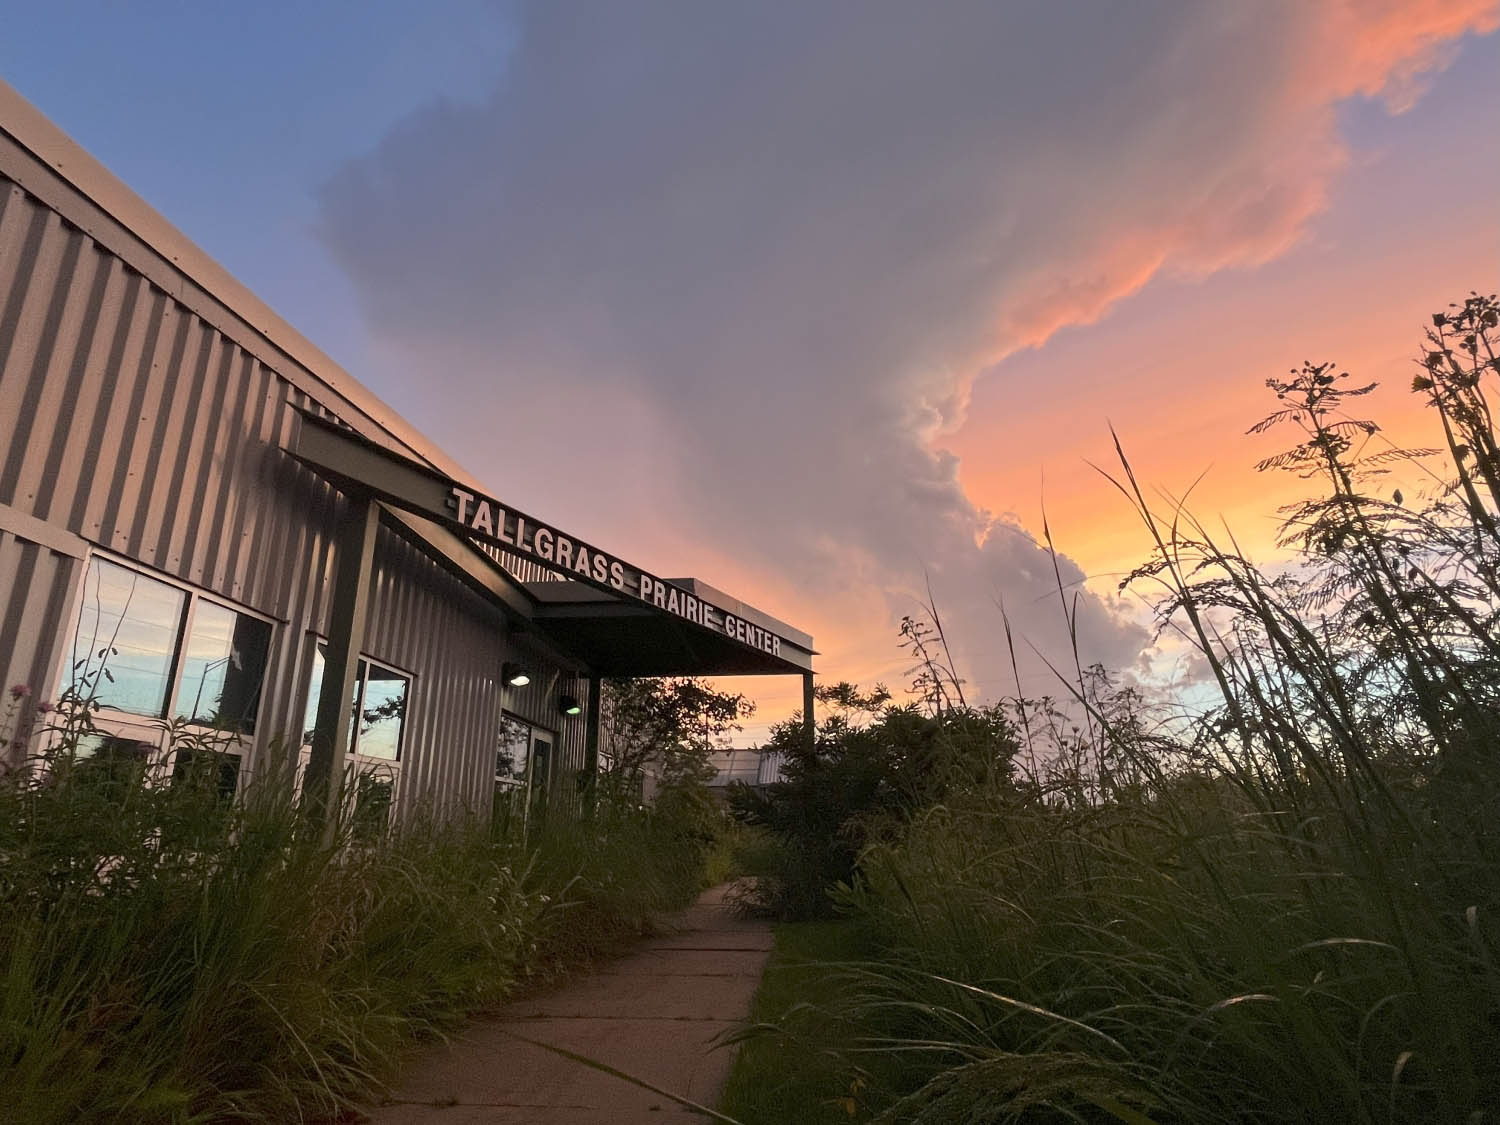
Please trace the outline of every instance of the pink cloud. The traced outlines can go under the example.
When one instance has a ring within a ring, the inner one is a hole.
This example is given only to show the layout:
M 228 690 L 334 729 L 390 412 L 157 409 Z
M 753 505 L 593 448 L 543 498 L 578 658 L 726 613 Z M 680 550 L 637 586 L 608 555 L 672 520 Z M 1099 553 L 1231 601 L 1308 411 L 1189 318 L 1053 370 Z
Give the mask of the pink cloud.
M 967 495 L 959 463 L 934 443 L 963 422 L 977 377 L 1005 357 L 1046 345 L 1065 327 L 1092 323 L 1153 281 L 1256 267 L 1297 246 L 1349 158 L 1338 128 L 1340 101 L 1360 95 L 1403 106 L 1458 35 L 1495 26 L 1496 4 L 1316 4 L 944 5 L 933 11 L 873 2 L 859 5 L 597 5 L 585 18 L 544 3 L 527 7 L 517 52 L 485 105 L 431 107 L 330 183 L 323 207 L 327 241 L 350 274 L 392 369 L 444 370 L 471 409 L 458 418 L 417 388 L 404 404 L 486 478 L 517 483 L 516 504 L 569 514 L 581 531 L 650 563 L 650 545 L 671 539 L 682 567 L 698 569 L 807 627 L 847 664 L 888 638 L 929 570 L 978 679 L 990 690 L 1008 683 L 994 602 L 1038 607 L 1027 623 L 1054 657 L 1064 651 L 1047 598 L 1050 564 L 1026 529 L 993 521 L 1014 498 Z M 1090 655 L 1130 665 L 1144 636 L 1118 602 L 1084 593 Z M 1041 439 L 1000 420 L 981 440 L 1021 456 Z M 506 427 L 504 442 L 484 441 L 486 396 L 526 423 Z M 1069 401 L 1049 422 L 1065 431 L 1084 409 Z

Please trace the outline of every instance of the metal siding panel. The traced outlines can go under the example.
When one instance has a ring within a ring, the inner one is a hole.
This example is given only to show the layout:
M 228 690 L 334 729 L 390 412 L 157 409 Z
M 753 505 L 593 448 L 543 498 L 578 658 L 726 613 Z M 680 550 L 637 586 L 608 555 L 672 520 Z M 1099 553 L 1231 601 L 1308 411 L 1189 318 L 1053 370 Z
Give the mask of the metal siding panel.
M 135 436 L 150 365 L 166 302 L 164 295 L 147 287 L 142 281 L 139 298 L 133 306 L 119 363 L 114 370 L 103 373 L 104 382 L 113 389 L 104 415 L 102 439 L 92 446 L 90 453 L 94 463 L 85 474 L 85 478 L 97 483 L 89 491 L 89 502 L 84 527 L 71 529 L 88 538 L 114 546 L 114 532 L 120 523 L 121 503 L 125 484 L 123 462 L 128 462 L 128 449 Z
M 62 263 L 60 254 L 50 252 L 62 227 L 56 216 L 37 211 L 31 217 L 17 251 L 12 257 L 7 275 L 13 277 L 4 310 L 0 315 L 0 418 L 14 418 L 21 429 L 29 431 L 29 421 L 23 405 L 33 382 L 35 358 L 47 335 L 48 322 L 52 317 L 58 270 Z M 12 496 L 0 489 L 0 502 L 12 503 Z
M 246 434 L 240 455 L 250 479 L 245 488 L 254 501 L 245 506 L 239 521 L 228 564 L 229 584 L 235 596 L 249 599 L 259 592 L 260 584 L 253 579 L 268 568 L 255 566 L 258 552 L 245 550 L 246 545 L 256 546 L 260 530 L 275 510 L 274 482 L 277 464 L 287 460 L 277 443 L 277 435 L 282 432 L 284 419 L 288 412 L 284 396 L 273 395 L 276 379 L 265 365 L 257 365 L 257 384 L 253 399 L 259 406 L 253 418 L 254 429 Z
M 245 431 L 248 394 L 255 383 L 255 360 L 242 352 L 242 362 L 232 365 L 233 383 L 226 387 L 222 383 L 220 403 L 232 402 L 227 418 L 218 415 L 211 455 L 202 475 L 203 493 L 201 499 L 206 508 L 211 500 L 209 534 L 202 537 L 207 546 L 199 571 L 205 584 L 220 588 L 226 585 L 230 552 L 226 538 L 231 536 L 237 524 L 238 509 L 242 499 L 246 469 L 241 460 L 244 448 L 242 437 Z M 224 389 L 231 392 L 227 398 L 221 396 Z
M 81 236 L 68 238 L 63 231 L 58 284 L 52 295 L 40 338 L 35 342 L 30 371 L 20 375 L 21 403 L 13 416 L 18 424 L 0 467 L 0 498 L 29 514 L 36 513 L 38 484 L 45 457 L 39 451 L 54 442 L 66 381 L 66 373 L 84 326 L 85 310 L 92 287 L 91 261 L 81 260 L 88 277 L 76 280 L 83 249 Z M 0 405 L 0 417 L 6 417 L 4 405 Z
M 0 591 L 5 591 L 4 601 L 0 603 L 0 690 L 24 683 L 33 691 L 30 700 L 17 706 L 17 719 L 24 718 L 19 712 L 23 706 L 28 719 L 37 701 L 52 698 L 56 685 L 56 666 L 68 624 L 65 619 L 80 561 L 5 532 L 0 532 Z M 0 762 L 14 763 L 21 756 L 21 749 L 0 743 Z M 8 696 L 0 706 L 0 714 L 11 702 Z
M 124 275 L 119 263 L 90 247 L 94 281 L 78 347 L 73 349 L 71 364 L 65 379 L 56 380 L 61 389 L 61 401 L 52 428 L 52 437 L 45 460 L 32 453 L 31 459 L 41 476 L 30 489 L 36 493 L 35 515 L 46 520 L 55 511 L 62 513 L 71 509 L 79 488 L 78 468 L 89 428 L 84 416 L 87 412 L 84 390 L 91 373 L 106 355 L 124 291 Z M 28 491 L 28 483 L 24 477 L 17 491 Z
M 145 467 L 136 484 L 140 499 L 131 533 L 132 555 L 169 572 L 181 573 L 167 550 L 175 526 L 180 525 L 180 505 L 173 502 L 181 487 L 181 478 L 172 470 L 180 451 L 191 442 L 189 411 L 201 395 L 204 380 L 198 371 L 203 341 L 194 316 L 184 315 L 175 318 L 175 326 L 159 410 L 154 420 L 144 462 Z
M 5 451 L 4 483 L 27 494 L 17 507 L 205 590 L 236 600 L 277 620 L 254 759 L 265 763 L 272 742 L 300 742 L 308 630 L 322 631 L 328 608 L 339 494 L 283 452 L 299 422 L 292 405 L 329 412 L 252 354 L 30 197 L 14 189 L 0 194 L 0 404 L 1 416 L 20 419 Z M 488 810 L 493 747 L 502 699 L 497 675 L 507 647 L 502 615 L 408 541 L 383 532 L 369 653 L 414 674 L 400 802 L 407 809 L 427 798 L 446 809 Z M 0 538 L 0 665 L 17 681 L 50 673 L 80 562 L 7 536 Z M 524 711 L 541 725 L 559 729 L 559 753 L 573 741 L 538 682 Z M 529 580 L 548 576 L 547 569 L 511 555 L 505 560 Z
M 188 317 L 171 300 L 162 299 L 154 345 L 149 354 L 150 363 L 140 368 L 141 381 L 132 400 L 136 408 L 127 421 L 129 440 L 116 464 L 116 479 L 119 489 L 116 501 L 117 518 L 110 545 L 132 557 L 166 570 L 163 561 L 146 552 L 147 522 L 152 492 L 161 475 L 158 459 L 163 445 L 168 411 L 179 379 L 179 364 L 185 343 Z
M 226 361 L 220 336 L 199 321 L 197 327 L 193 370 L 184 394 L 180 395 L 180 413 L 174 411 L 173 420 L 178 427 L 170 454 L 170 469 L 163 463 L 163 473 L 168 476 L 160 514 L 155 521 L 160 530 L 155 549 L 156 556 L 175 572 L 194 574 L 193 567 L 186 565 L 185 541 L 196 522 L 179 518 L 185 504 L 184 491 L 199 475 L 206 431 L 218 421 L 216 391 L 223 378 L 211 378 L 209 372 Z
M 91 381 L 93 393 L 80 395 L 80 402 L 93 403 L 93 413 L 77 462 L 77 470 L 72 479 L 73 501 L 68 523 L 69 529 L 87 538 L 98 538 L 108 491 L 101 486 L 100 466 L 108 443 L 118 443 L 124 425 L 123 412 L 115 408 L 115 401 L 122 395 L 124 381 L 121 376 L 139 344 L 139 334 L 144 331 L 144 308 L 149 305 L 150 292 L 143 278 L 127 274 L 120 307 L 111 330 L 106 362 L 94 371 Z M 84 417 L 80 413 L 73 418 L 74 426 L 83 430 Z

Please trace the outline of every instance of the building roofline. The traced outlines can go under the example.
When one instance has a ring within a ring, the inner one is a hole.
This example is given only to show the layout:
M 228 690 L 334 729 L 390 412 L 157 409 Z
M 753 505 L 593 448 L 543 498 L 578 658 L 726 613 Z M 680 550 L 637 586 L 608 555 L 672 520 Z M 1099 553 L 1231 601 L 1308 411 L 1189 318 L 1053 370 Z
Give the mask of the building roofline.
M 357 417 L 345 417 L 350 424 L 368 423 L 407 452 L 458 479 L 478 481 L 394 410 L 287 322 L 6 82 L 0 79 L 0 130 L 56 178 L 133 238 L 134 246 L 123 245 L 91 217 L 5 160 L 0 152 L 0 170 L 160 286 L 163 277 L 139 260 L 142 251 L 151 254 L 229 314 L 230 323 L 198 306 L 194 310 L 295 384 L 296 372 L 285 370 L 283 356 L 314 381 L 322 393 L 304 387 L 329 409 L 343 407 Z M 161 286 L 179 300 L 185 296 L 181 287 L 168 284 Z M 244 339 L 245 329 L 261 340 L 261 348 Z
M 451 479 L 485 490 L 479 480 L 279 315 L 5 81 L 0 78 L 0 173 L 36 198 L 318 403 L 367 441 L 424 464 Z M 811 636 L 695 578 L 671 581 L 787 639 L 814 655 Z

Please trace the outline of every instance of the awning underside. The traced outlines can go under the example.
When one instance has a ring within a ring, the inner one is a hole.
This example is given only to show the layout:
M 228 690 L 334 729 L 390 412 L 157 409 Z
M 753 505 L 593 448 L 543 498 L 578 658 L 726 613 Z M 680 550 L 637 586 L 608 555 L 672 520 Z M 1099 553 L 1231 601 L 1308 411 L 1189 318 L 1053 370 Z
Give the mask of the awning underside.
M 686 675 L 743 675 L 786 674 L 795 670 L 785 659 L 747 647 L 737 641 L 645 607 L 619 603 L 591 602 L 583 603 L 538 605 L 531 626 L 589 667 L 593 673 L 607 677 L 646 677 Z

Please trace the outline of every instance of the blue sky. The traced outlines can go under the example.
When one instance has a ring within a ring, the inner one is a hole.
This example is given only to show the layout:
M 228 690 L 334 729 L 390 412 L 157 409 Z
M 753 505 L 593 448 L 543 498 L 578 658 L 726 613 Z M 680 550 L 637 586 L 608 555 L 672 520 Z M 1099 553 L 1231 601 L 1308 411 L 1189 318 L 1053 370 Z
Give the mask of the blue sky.
M 368 339 L 349 279 L 334 263 L 317 237 L 316 190 L 344 161 L 369 150 L 408 113 L 437 99 L 480 100 L 490 92 L 513 44 L 513 28 L 501 3 L 488 0 L 443 0 L 440 6 L 375 0 L 251 4 L 59 0 L 11 8 L 0 40 L 0 74 L 113 172 L 335 359 L 353 371 L 369 370 Z
M 1123 8 L 1085 0 L 700 4 L 679 0 L 285 4 L 62 2 L 9 12 L 0 48 L 0 74 L 292 323 L 508 499 L 664 573 L 699 575 L 815 633 L 829 675 L 900 682 L 893 628 L 929 575 L 955 629 L 960 660 L 982 696 L 1011 689 L 994 607 L 999 596 L 1043 652 L 1060 653 L 1050 562 L 1037 547 L 1042 482 L 1070 581 L 1112 573 L 1140 556 L 1129 522 L 1085 462 L 1107 456 L 1106 420 L 1120 426 L 1148 479 L 1179 487 L 1212 463 L 1204 514 L 1237 514 L 1265 542 L 1282 484 L 1255 477 L 1243 431 L 1259 410 L 1263 377 L 1328 352 L 1399 384 L 1426 312 L 1472 288 L 1496 288 L 1500 243 L 1494 184 L 1500 179 L 1500 6 L 1493 0 L 1414 0 L 1402 4 L 1141 0 Z M 1105 580 L 1085 589 L 1082 629 L 1088 654 L 1120 667 L 1145 667 L 1152 646 Z

